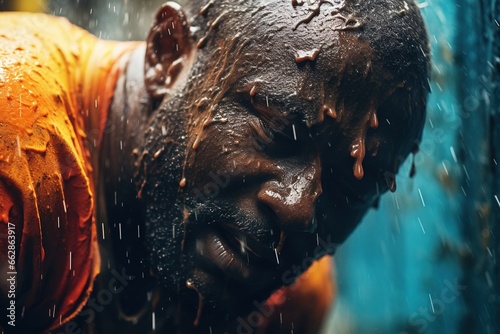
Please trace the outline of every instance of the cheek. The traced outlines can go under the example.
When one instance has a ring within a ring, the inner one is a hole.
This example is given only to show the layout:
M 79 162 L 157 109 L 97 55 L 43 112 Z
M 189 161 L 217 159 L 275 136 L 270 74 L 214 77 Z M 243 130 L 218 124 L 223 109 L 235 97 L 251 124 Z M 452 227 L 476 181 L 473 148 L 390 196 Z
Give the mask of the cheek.
M 189 156 L 186 167 L 188 168 L 192 179 L 196 182 L 203 182 L 208 180 L 210 174 L 232 174 L 236 170 L 240 169 L 242 164 L 250 158 L 256 156 L 249 131 L 243 124 L 237 124 L 230 122 L 213 121 L 203 128 L 201 135 L 195 134 L 199 137 L 198 144 L 189 148 Z

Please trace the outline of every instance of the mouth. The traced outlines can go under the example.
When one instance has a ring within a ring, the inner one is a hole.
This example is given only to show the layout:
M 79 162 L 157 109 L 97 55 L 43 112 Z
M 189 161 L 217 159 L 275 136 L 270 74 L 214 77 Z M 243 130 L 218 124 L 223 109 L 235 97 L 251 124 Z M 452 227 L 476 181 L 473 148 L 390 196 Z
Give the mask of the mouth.
M 274 249 L 267 247 L 253 238 L 249 236 L 244 235 L 230 227 L 222 226 L 217 226 L 199 236 L 196 240 L 196 253 L 202 267 L 209 273 L 213 275 L 229 281 L 234 281 L 247 287 L 253 290 L 259 290 L 264 289 L 272 285 L 275 280 L 277 274 L 278 260 L 274 253 Z

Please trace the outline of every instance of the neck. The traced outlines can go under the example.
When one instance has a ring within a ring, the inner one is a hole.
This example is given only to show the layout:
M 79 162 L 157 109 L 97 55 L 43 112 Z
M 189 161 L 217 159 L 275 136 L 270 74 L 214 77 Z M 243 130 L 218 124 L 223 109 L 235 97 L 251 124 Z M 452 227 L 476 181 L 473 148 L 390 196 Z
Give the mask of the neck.
M 92 166 L 95 170 L 99 164 L 98 162 L 99 158 L 98 149 L 105 133 L 110 131 L 108 119 L 108 111 L 112 103 L 114 93 L 118 84 L 118 80 L 126 65 L 127 60 L 133 52 L 140 44 L 136 42 L 120 42 L 106 41 L 97 39 L 92 36 L 92 38 L 81 39 L 82 49 L 91 50 L 93 51 L 85 53 L 80 57 L 80 70 L 79 75 L 80 89 L 82 98 L 80 111 L 83 113 L 84 130 L 87 136 L 87 146 L 89 149 Z M 95 175 L 99 175 L 96 171 Z
M 102 284 L 107 285 L 106 278 L 113 269 L 119 272 L 125 271 L 127 275 L 134 277 L 120 293 L 116 295 L 116 303 L 108 316 L 110 320 L 142 318 L 147 311 L 149 302 L 146 297 L 154 288 L 154 281 L 150 275 L 143 243 L 144 231 L 142 227 L 142 213 L 139 206 L 134 178 L 134 164 L 137 158 L 134 153 L 142 144 L 150 110 L 149 97 L 144 87 L 144 46 L 140 46 L 129 55 L 121 68 L 115 85 L 105 128 L 102 134 L 102 141 L 98 156 L 99 179 L 96 183 L 101 200 L 98 204 L 97 215 L 99 233 L 103 267 Z

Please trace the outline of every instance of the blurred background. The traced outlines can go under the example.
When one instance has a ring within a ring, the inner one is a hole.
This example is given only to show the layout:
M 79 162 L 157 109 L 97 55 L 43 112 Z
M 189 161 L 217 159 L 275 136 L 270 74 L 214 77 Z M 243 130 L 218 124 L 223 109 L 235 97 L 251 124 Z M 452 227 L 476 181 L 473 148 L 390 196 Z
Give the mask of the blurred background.
M 415 158 L 417 173 L 414 178 L 409 178 L 411 161 L 407 161 L 399 173 L 397 192 L 384 195 L 378 210 L 372 210 L 361 225 L 336 255 L 336 271 L 339 294 L 337 303 L 325 325 L 324 333 L 346 334 L 351 333 L 500 333 L 500 170 L 498 165 L 500 146 L 500 0 L 417 0 L 429 30 L 433 64 L 427 122 L 420 152 Z M 0 10 L 40 11 L 67 17 L 74 23 L 105 39 L 144 40 L 155 11 L 163 1 L 32 0 L 28 1 L 0 0 Z

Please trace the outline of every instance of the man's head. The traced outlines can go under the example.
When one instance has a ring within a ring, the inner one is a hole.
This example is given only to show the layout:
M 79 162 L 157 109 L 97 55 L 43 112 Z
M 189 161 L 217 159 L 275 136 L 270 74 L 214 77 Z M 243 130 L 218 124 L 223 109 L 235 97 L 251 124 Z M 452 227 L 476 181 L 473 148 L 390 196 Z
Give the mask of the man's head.
M 159 10 L 147 41 L 144 80 L 152 107 L 148 112 L 145 135 L 137 138 L 135 174 L 143 210 L 147 250 L 151 267 L 163 287 L 181 295 L 195 290 L 204 297 L 205 312 L 240 313 L 254 301 L 266 298 L 274 288 L 290 283 L 318 257 L 334 251 L 334 245 L 343 242 L 382 193 L 395 187 L 395 175 L 404 159 L 418 147 L 425 116 L 425 104 L 428 87 L 428 52 L 426 35 L 418 9 L 410 0 L 319 0 L 247 1 L 223 0 L 206 2 L 191 1 L 185 11 L 170 2 Z

